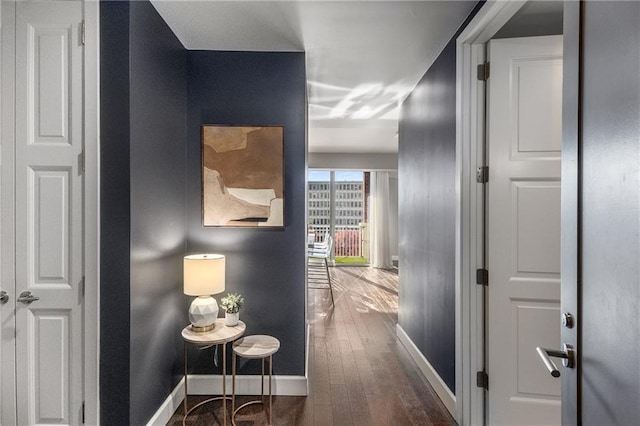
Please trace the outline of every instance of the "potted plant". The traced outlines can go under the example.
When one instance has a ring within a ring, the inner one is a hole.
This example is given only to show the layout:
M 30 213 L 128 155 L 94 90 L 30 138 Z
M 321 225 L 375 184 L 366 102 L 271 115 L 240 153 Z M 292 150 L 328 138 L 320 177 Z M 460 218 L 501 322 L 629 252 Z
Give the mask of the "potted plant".
M 221 305 L 225 311 L 225 324 L 228 326 L 234 326 L 238 324 L 239 320 L 239 312 L 242 308 L 245 301 L 243 296 L 237 293 L 228 293 L 227 295 L 221 298 Z

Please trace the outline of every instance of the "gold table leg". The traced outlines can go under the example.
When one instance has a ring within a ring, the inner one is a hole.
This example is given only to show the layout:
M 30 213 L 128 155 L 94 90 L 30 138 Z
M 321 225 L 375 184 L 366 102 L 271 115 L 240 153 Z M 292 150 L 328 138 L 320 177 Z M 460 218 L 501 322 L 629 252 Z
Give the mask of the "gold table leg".
M 184 353 L 184 381 L 185 379 L 184 388 L 184 410 L 183 425 L 185 421 L 188 413 L 187 406 L 188 405 L 187 400 L 188 393 L 187 386 L 187 346 L 186 342 L 183 343 Z
M 237 408 L 235 408 L 235 388 L 236 366 L 236 355 L 233 351 L 232 360 L 232 387 L 233 389 L 231 418 L 233 426 L 236 426 L 235 417 L 240 410 L 250 405 L 257 404 L 262 404 L 264 408 L 264 390 L 265 362 L 265 358 L 261 358 L 261 399 L 257 400 L 249 401 L 241 405 Z M 272 354 L 269 357 L 269 402 L 268 421 L 268 425 L 272 425 Z
M 222 396 L 215 397 L 207 399 L 198 403 L 189 409 L 187 401 L 188 394 L 187 381 L 188 383 L 187 374 L 187 344 L 185 341 L 184 346 L 184 377 L 185 381 L 184 402 L 183 404 L 184 408 L 183 426 L 186 425 L 186 420 L 189 414 L 201 406 L 207 403 L 218 400 L 222 400 L 223 410 L 223 425 L 226 425 L 227 410 L 226 404 L 229 397 L 226 396 L 226 344 L 223 344 L 223 367 L 222 378 L 223 382 L 222 387 L 223 389 Z
M 272 425 L 272 355 L 270 355 L 269 358 L 269 425 Z
M 232 409 L 231 413 L 232 417 L 232 424 L 234 424 L 233 416 L 235 412 L 235 392 L 236 386 L 235 388 L 236 368 L 236 355 L 235 351 L 232 351 Z
M 226 426 L 226 401 L 227 403 L 226 393 L 226 343 L 223 343 L 223 369 L 222 376 L 223 384 L 222 382 L 223 394 L 223 401 L 222 399 L 223 407 L 223 424 Z

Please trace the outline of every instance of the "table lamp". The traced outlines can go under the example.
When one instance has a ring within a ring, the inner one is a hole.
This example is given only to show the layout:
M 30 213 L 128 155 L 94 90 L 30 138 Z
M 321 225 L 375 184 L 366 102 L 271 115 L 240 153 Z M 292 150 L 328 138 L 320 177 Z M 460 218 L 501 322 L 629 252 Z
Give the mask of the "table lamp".
M 184 294 L 191 296 L 197 296 L 190 306 L 189 313 L 189 318 L 194 332 L 206 332 L 212 330 L 219 311 L 217 301 L 211 295 L 220 293 L 225 290 L 225 256 L 218 254 L 197 254 L 184 257 Z

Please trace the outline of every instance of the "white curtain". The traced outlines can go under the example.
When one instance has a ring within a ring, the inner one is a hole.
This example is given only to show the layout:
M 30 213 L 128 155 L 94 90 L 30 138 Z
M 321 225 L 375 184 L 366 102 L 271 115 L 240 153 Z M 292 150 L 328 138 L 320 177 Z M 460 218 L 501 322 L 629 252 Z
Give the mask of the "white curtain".
M 388 269 L 392 267 L 392 256 L 390 244 L 389 207 L 389 172 L 371 172 L 370 177 L 370 225 L 371 265 L 377 268 L 383 268 Z

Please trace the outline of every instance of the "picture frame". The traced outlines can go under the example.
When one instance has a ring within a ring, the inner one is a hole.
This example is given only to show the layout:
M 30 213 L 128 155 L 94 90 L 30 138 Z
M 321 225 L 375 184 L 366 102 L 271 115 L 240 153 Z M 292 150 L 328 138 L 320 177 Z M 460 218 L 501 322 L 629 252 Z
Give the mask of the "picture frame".
M 218 125 L 204 124 L 201 128 L 201 145 L 202 163 L 201 167 L 202 221 L 204 227 L 233 227 L 284 228 L 284 126 L 270 125 Z

